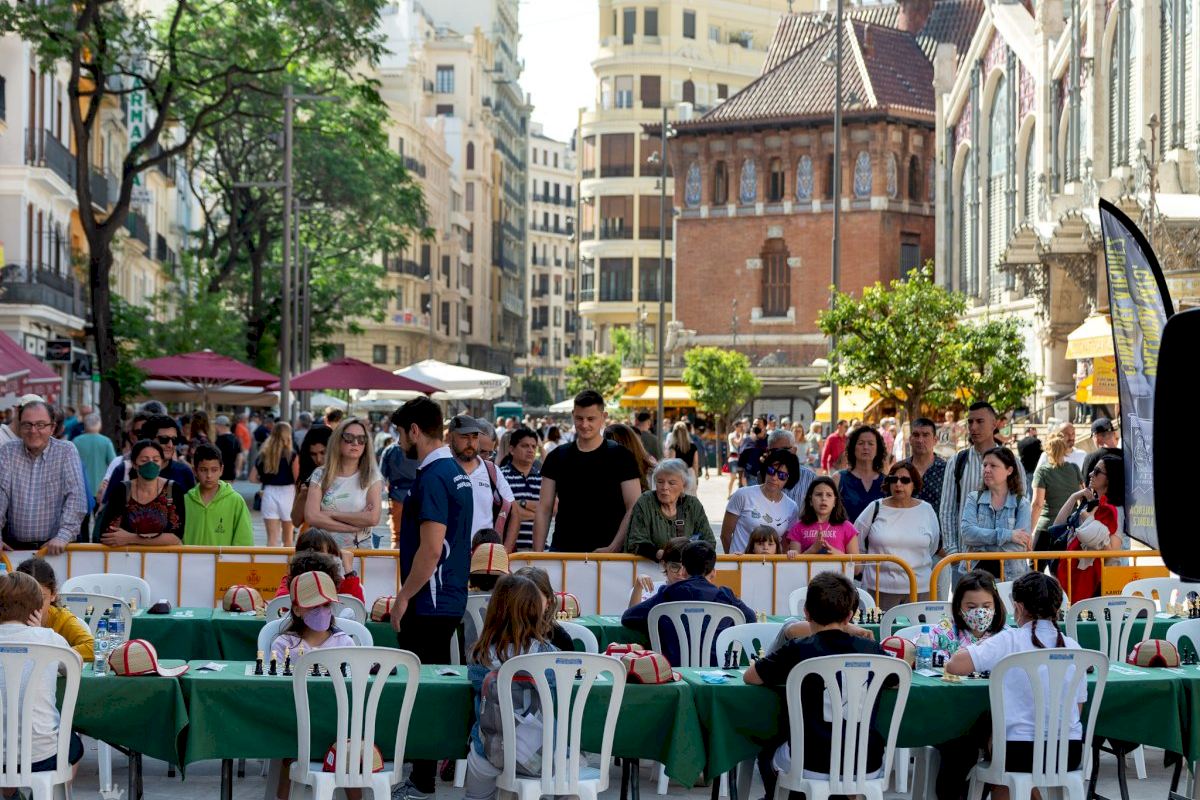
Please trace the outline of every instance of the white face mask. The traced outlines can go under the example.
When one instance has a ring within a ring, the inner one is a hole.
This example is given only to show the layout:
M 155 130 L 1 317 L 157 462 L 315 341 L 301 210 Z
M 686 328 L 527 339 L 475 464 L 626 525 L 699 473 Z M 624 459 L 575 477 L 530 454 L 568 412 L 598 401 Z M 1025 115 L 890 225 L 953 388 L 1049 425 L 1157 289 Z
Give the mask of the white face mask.
M 995 609 L 987 607 L 975 607 L 964 611 L 963 616 L 968 626 L 972 632 L 978 635 L 986 632 L 993 622 L 995 614 Z

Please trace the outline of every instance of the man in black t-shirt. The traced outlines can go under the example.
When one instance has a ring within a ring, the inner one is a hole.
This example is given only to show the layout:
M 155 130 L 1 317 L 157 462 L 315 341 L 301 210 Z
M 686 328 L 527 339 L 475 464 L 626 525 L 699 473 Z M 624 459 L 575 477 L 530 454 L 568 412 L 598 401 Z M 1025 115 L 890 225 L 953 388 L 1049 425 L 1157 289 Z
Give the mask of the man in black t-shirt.
M 222 471 L 221 480 L 231 482 L 236 479 L 238 468 L 238 461 L 241 454 L 241 445 L 235 434 L 231 433 L 231 419 L 225 415 L 217 415 L 215 422 L 217 434 L 214 443 L 222 455 Z
M 1083 463 L 1082 475 L 1085 486 L 1089 477 L 1097 462 L 1106 455 L 1114 455 L 1121 456 L 1123 452 L 1120 446 L 1118 434 L 1111 420 L 1104 417 L 1099 417 L 1092 422 L 1091 429 L 1092 438 L 1096 449 L 1086 456 Z
M 604 401 L 600 394 L 590 389 L 576 395 L 572 414 L 576 433 L 575 441 L 557 447 L 547 456 L 543 465 L 539 503 L 533 530 L 533 551 L 544 551 L 556 499 L 558 505 L 552 549 L 559 552 L 621 552 L 631 509 L 641 493 L 641 484 L 636 461 L 633 454 L 615 442 L 603 439 L 605 419 Z

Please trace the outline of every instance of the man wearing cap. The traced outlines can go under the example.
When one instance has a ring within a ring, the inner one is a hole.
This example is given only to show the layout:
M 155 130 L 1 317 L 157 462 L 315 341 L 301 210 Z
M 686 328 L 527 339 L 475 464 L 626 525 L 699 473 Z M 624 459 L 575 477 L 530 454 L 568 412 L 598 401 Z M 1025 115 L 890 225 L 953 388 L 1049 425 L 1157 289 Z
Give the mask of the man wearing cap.
M 0 445 L 15 441 L 21 440 L 18 430 L 20 410 L 23 406 L 29 403 L 44 402 L 40 396 L 33 394 L 27 394 L 19 397 L 12 411 L 11 421 L 7 424 L 0 425 Z
M 1098 417 L 1092 423 L 1091 428 L 1092 440 L 1096 449 L 1087 454 L 1083 462 L 1082 473 L 1085 484 L 1097 462 L 1106 455 L 1122 455 L 1118 434 L 1111 420 L 1105 417 Z
M 218 415 L 215 420 L 216 432 L 217 433 L 214 444 L 222 456 L 222 467 L 221 480 L 229 483 L 236 479 L 242 450 L 239 438 L 231 431 L 231 419 L 226 415 Z
M 510 531 L 514 539 L 519 522 L 510 510 L 515 498 L 505 477 L 489 458 L 494 455 L 490 425 L 485 421 L 463 414 L 452 418 L 449 428 L 449 446 L 459 465 L 471 480 L 474 500 L 471 528 L 472 534 L 482 529 L 496 529 L 506 541 Z
M 445 664 L 451 661 L 451 640 L 465 612 L 470 561 L 474 499 L 471 480 L 447 446 L 442 445 L 443 423 L 440 407 L 425 396 L 406 402 L 393 417 L 399 443 L 418 466 L 415 480 L 403 507 L 399 540 L 401 587 L 395 599 L 391 619 L 399 647 L 414 652 L 425 664 Z M 393 791 L 393 799 L 426 800 L 435 790 L 436 762 L 415 761 L 409 779 Z M 472 429 L 478 429 L 474 419 L 469 418 Z
M 21 440 L 0 445 L 0 529 L 3 535 L 3 549 L 37 550 L 44 546 L 49 555 L 58 555 L 78 536 L 88 508 L 83 468 L 77 450 L 68 442 L 54 438 L 55 412 L 51 404 L 38 400 L 21 405 L 17 418 Z

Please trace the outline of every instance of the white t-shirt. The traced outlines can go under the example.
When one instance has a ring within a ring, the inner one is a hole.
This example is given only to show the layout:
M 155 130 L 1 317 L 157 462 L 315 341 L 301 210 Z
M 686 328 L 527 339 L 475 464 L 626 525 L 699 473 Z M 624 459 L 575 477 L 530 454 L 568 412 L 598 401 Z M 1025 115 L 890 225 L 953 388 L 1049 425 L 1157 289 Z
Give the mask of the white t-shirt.
M 492 487 L 485 464 L 482 459 L 477 459 L 477 466 L 469 475 L 472 485 L 472 489 L 474 497 L 472 527 L 471 531 L 472 535 L 479 530 L 492 528 L 494 524 L 492 517 L 493 503 Z M 496 473 L 496 486 L 500 495 L 505 501 L 510 503 L 514 501 L 514 495 L 507 481 L 498 467 Z M 502 537 L 505 532 L 499 531 Z
M 730 553 L 740 554 L 746 551 L 750 534 L 758 525 L 769 525 L 779 533 L 781 540 L 787 531 L 799 518 L 799 509 L 795 501 L 784 493 L 779 501 L 773 502 L 767 499 L 760 486 L 749 486 L 737 489 L 727 502 L 726 513 L 737 514 L 737 522 L 732 538 Z
M 934 554 L 938 548 L 940 537 L 940 528 L 936 512 L 929 503 L 922 501 L 912 508 L 894 508 L 879 501 L 869 503 L 854 523 L 859 535 L 859 548 L 866 553 L 888 554 L 900 557 L 910 566 L 916 576 L 918 593 L 924 592 L 929 584 Z M 864 568 L 863 587 L 889 593 L 907 593 L 911 590 L 907 575 L 898 565 L 883 563 L 880 568 L 869 564 Z
M 327 492 L 322 496 L 321 507 L 323 511 L 348 512 L 354 513 L 363 511 L 367 504 L 367 497 L 371 486 L 384 480 L 376 468 L 367 487 L 362 489 L 357 472 L 349 476 L 335 478 Z M 311 475 L 309 482 L 319 490 L 325 467 L 317 467 Z
M 1034 733 L 1033 698 L 1030 683 L 1021 669 L 1006 675 L 1004 682 L 1004 698 L 1006 739 L 1010 741 L 1032 741 Z M 1011 654 L 1035 650 L 1031 632 L 1033 623 L 1027 623 L 1018 628 L 1007 628 L 966 648 L 971 657 L 976 671 L 992 671 L 1003 658 Z M 1037 624 L 1037 639 L 1048 649 L 1055 649 L 1057 629 L 1052 622 L 1044 620 Z M 1078 707 L 1073 705 L 1070 738 L 1082 740 L 1083 736 Z M 1085 679 L 1080 683 L 1075 701 L 1079 704 L 1087 702 L 1088 685 Z M 1064 634 L 1063 638 L 1065 649 L 1082 649 L 1078 643 Z M 1043 691 L 1048 695 L 1048 678 L 1043 675 Z M 1073 671 L 1069 671 L 1067 681 L 1073 677 Z
M 56 702 L 57 669 L 52 666 L 47 668 L 40 685 L 41 694 L 32 707 L 32 761 L 36 762 L 55 756 L 57 752 L 59 721 L 60 717 Z M 48 628 L 32 627 L 20 623 L 11 622 L 0 624 L 0 647 L 23 643 L 58 646 L 69 649 L 67 641 L 58 633 Z M 31 669 L 27 668 L 21 680 L 21 691 L 23 695 L 29 680 Z
M 1076 465 L 1082 474 L 1083 468 L 1087 453 L 1079 448 L 1073 448 L 1066 456 L 1065 461 Z M 1040 456 L 1035 468 L 1035 470 L 1048 463 L 1048 455 L 1044 451 Z

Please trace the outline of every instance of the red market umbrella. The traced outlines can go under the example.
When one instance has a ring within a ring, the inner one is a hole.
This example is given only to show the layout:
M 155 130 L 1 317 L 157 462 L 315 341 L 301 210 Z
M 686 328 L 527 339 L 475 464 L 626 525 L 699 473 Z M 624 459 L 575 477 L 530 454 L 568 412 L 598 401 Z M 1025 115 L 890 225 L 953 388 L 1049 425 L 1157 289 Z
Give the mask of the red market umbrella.
M 156 380 L 175 381 L 184 384 L 201 393 L 203 405 L 207 406 L 207 393 L 213 390 L 236 386 L 241 386 L 262 388 L 276 381 L 276 376 L 227 356 L 206 350 L 198 352 L 187 353 L 137 361 L 136 366 L 147 374 L 147 379 Z
M 339 389 L 410 391 L 429 395 L 440 389 L 387 371 L 353 358 L 341 358 L 304 373 L 293 376 L 288 387 L 294 391 L 321 391 Z M 274 382 L 270 388 L 278 388 L 278 382 Z

